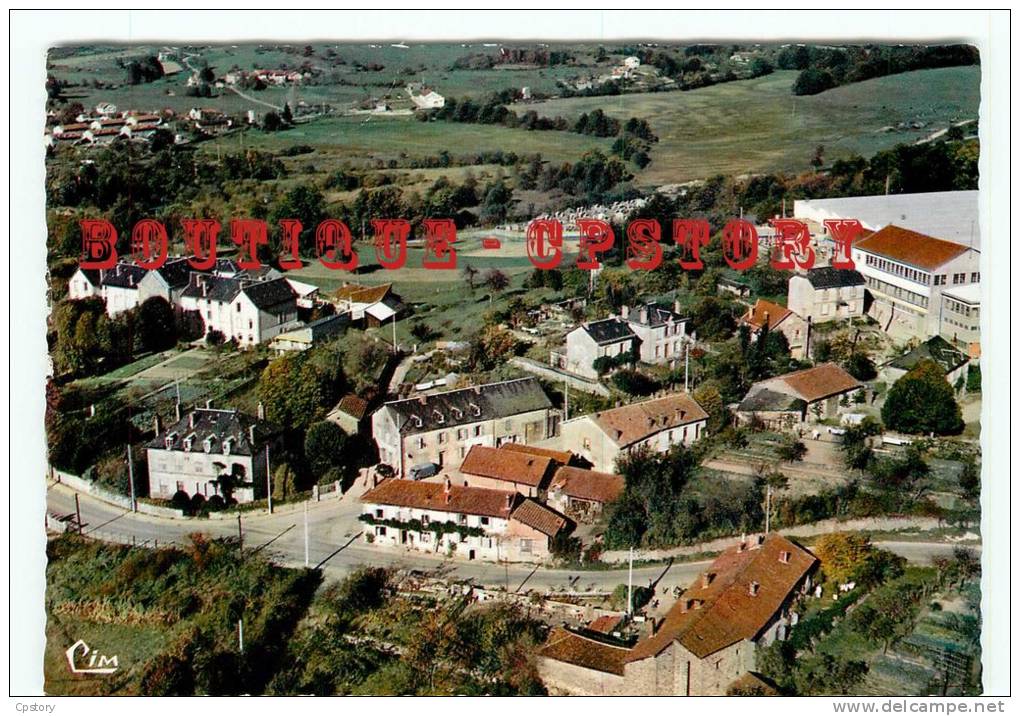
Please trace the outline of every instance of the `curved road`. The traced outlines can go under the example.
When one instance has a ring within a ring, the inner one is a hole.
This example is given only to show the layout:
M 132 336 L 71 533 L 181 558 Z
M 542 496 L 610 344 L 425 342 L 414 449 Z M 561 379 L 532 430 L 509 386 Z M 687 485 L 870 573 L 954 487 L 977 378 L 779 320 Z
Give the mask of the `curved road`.
M 360 485 L 341 498 L 327 497 L 308 506 L 308 541 L 309 565 L 322 568 L 327 578 L 337 579 L 360 565 L 386 563 L 395 567 L 441 571 L 447 578 L 469 580 L 476 584 L 497 587 L 508 586 L 511 591 L 537 590 L 558 592 L 611 590 L 627 580 L 627 569 L 569 570 L 522 564 L 500 564 L 457 560 L 415 552 L 405 552 L 371 547 L 360 540 L 361 523 L 356 519 L 361 510 L 357 495 L 361 490 Z M 190 533 L 200 532 L 217 537 L 238 537 L 238 524 L 236 514 L 224 519 L 182 520 L 155 517 L 131 512 L 78 492 L 84 535 L 113 542 L 159 544 L 185 542 Z M 284 505 L 272 515 L 262 513 L 240 514 L 245 548 L 264 550 L 282 564 L 296 567 L 305 565 L 304 503 L 297 505 Z M 634 567 L 634 584 L 645 586 L 656 580 L 659 587 L 685 586 L 711 562 L 707 560 Z M 927 563 L 932 556 L 950 554 L 955 545 L 946 543 L 904 542 L 877 542 L 882 546 L 914 562 Z M 47 508 L 50 515 L 73 516 L 75 511 L 75 491 L 61 484 L 50 484 L 47 489 Z

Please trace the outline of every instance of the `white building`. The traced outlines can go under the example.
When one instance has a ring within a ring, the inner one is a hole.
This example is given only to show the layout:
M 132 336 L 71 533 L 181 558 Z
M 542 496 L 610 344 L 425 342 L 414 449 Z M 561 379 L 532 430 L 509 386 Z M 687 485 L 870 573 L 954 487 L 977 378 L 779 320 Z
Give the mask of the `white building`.
M 300 326 L 297 313 L 296 293 L 287 280 L 282 278 L 260 281 L 199 274 L 192 274 L 192 280 L 182 293 L 181 306 L 183 310 L 198 312 L 204 322 L 206 335 L 217 330 L 226 341 L 234 340 L 239 347 L 249 347 L 261 343 Z
M 853 247 L 851 255 L 858 271 L 864 276 L 868 290 L 873 299 L 869 312 L 889 333 L 924 338 L 940 334 L 939 316 L 943 291 L 980 283 L 980 254 L 976 249 L 893 226 L 889 226 L 857 242 Z
M 867 232 L 877 231 L 891 225 L 980 249 L 978 190 L 900 194 L 808 200 L 795 200 L 794 205 L 794 217 L 814 224 L 820 232 L 824 219 L 858 219 Z
M 266 449 L 272 442 L 271 435 L 264 424 L 237 410 L 197 409 L 165 430 L 160 429 L 157 421 L 156 436 L 147 446 L 150 497 L 169 500 L 179 490 L 191 496 L 201 495 L 207 499 L 215 495 L 242 503 L 266 496 Z
M 398 547 L 465 558 L 493 561 L 539 561 L 548 558 L 552 539 L 571 524 L 565 517 L 536 501 L 511 492 L 477 487 L 453 485 L 448 478 L 444 483 L 389 479 L 362 495 L 364 532 L 364 540 L 380 547 Z
M 679 309 L 679 304 L 675 302 L 672 309 L 653 303 L 647 303 L 638 307 L 622 306 L 621 311 L 621 318 L 625 320 L 640 342 L 639 349 L 640 361 L 651 364 L 661 364 L 671 362 L 683 358 L 683 342 L 686 336 L 688 319 L 682 316 Z
M 980 315 L 981 289 L 979 282 L 966 285 L 949 288 L 943 291 L 939 317 L 940 335 L 964 349 L 971 358 L 980 357 L 980 341 L 981 319 Z
M 637 349 L 638 337 L 627 322 L 615 316 L 603 320 L 587 322 L 567 334 L 565 353 L 553 353 L 551 359 L 554 365 L 571 373 L 594 380 L 600 376 L 594 364 L 598 359 L 605 358 L 625 361 L 627 356 Z

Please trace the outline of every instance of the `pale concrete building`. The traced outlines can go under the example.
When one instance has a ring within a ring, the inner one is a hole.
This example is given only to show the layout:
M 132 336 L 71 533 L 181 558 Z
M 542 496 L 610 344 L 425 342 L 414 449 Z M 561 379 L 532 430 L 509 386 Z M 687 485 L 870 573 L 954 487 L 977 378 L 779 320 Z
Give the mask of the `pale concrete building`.
M 410 476 L 414 468 L 457 469 L 474 445 L 498 447 L 506 443 L 533 443 L 548 439 L 558 433 L 560 414 L 553 406 L 536 378 L 522 378 L 415 397 L 386 403 L 372 414 L 372 435 L 378 446 L 381 463 L 391 465 L 400 477 Z
M 878 320 L 884 330 L 894 335 L 924 338 L 940 334 L 940 313 L 943 292 L 980 283 L 980 252 L 965 245 L 943 240 L 891 225 L 854 244 L 851 254 L 857 269 L 865 278 L 868 291 L 873 298 L 868 314 Z
M 950 288 L 943 292 L 939 319 L 940 335 L 960 347 L 972 358 L 980 357 L 981 310 L 981 287 L 977 282 L 968 285 Z
M 615 472 L 617 459 L 637 449 L 646 447 L 655 452 L 665 453 L 674 445 L 690 445 L 705 433 L 708 416 L 698 403 L 685 393 L 679 393 L 636 403 L 571 419 L 562 423 L 563 444 L 591 464 L 594 470 L 609 473 Z
M 801 601 L 809 592 L 818 560 L 808 551 L 779 534 L 747 538 L 724 552 L 682 595 L 653 634 L 633 644 L 585 629 L 555 627 L 538 653 L 538 672 L 550 693 L 574 695 L 655 695 L 691 696 L 724 695 L 730 685 L 756 669 L 756 648 L 784 639 L 802 611 Z

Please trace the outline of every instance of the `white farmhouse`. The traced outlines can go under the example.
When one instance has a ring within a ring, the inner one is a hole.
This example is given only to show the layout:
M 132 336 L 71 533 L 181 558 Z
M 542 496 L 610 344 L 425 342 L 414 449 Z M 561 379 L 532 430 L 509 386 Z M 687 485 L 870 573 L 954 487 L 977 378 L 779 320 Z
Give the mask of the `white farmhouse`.
M 300 325 L 297 313 L 297 296 L 287 279 L 281 278 L 262 281 L 239 278 L 229 278 L 200 274 L 192 274 L 192 280 L 182 293 L 181 306 L 184 311 L 197 311 L 204 322 L 206 335 L 217 330 L 226 341 L 234 340 L 239 347 L 250 347 L 271 339 Z
M 624 356 L 636 350 L 638 339 L 628 322 L 617 317 L 609 318 L 585 323 L 567 334 L 565 356 L 554 352 L 553 359 L 561 369 L 591 379 L 597 379 L 600 375 L 595 367 L 595 361 L 601 358 L 625 360 Z
M 651 364 L 663 364 L 683 358 L 682 344 L 686 336 L 688 319 L 681 315 L 679 304 L 675 302 L 672 309 L 653 303 L 647 303 L 635 309 L 625 305 L 621 309 L 621 318 L 626 321 L 630 328 L 640 341 L 639 355 L 641 361 Z
M 809 269 L 804 273 L 795 275 L 789 279 L 787 305 L 790 310 L 805 319 L 810 319 L 814 324 L 849 318 L 864 316 L 865 280 L 860 271 L 848 269 L 836 269 L 829 266 Z

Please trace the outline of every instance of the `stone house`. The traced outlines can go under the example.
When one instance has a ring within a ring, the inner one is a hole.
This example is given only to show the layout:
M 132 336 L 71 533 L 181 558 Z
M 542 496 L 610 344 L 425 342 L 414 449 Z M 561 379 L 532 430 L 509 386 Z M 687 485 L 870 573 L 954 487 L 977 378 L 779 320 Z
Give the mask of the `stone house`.
M 179 490 L 191 496 L 201 495 L 207 499 L 215 495 L 231 497 L 240 504 L 266 497 L 267 449 L 275 444 L 276 434 L 265 422 L 234 410 L 199 408 L 162 430 L 157 423 L 156 437 L 146 445 L 150 497 L 169 500 Z
M 592 380 L 599 378 L 599 374 L 595 367 L 595 361 L 602 357 L 617 358 L 638 349 L 638 337 L 627 322 L 615 316 L 606 319 L 585 323 L 567 334 L 565 354 L 553 354 L 553 361 L 556 367 Z
M 951 386 L 955 386 L 960 379 L 966 377 L 970 360 L 968 356 L 940 336 L 934 336 L 880 367 L 880 377 L 890 385 L 913 369 L 923 360 L 930 360 L 939 366 Z
M 756 417 L 767 422 L 778 421 L 773 427 L 791 427 L 795 424 L 811 419 L 825 419 L 835 417 L 840 411 L 840 400 L 864 389 L 864 385 L 835 363 L 825 363 L 812 368 L 796 371 L 754 383 L 737 408 L 736 415 L 738 422 L 745 424 L 752 422 Z
M 372 414 L 372 435 L 378 446 L 380 462 L 392 466 L 400 477 L 407 477 L 415 466 L 433 465 L 440 469 L 458 467 L 474 445 L 498 447 L 506 443 L 533 443 L 548 439 L 558 433 L 560 414 L 553 406 L 536 378 L 523 378 L 425 395 L 386 403 Z
M 357 435 L 368 429 L 369 402 L 355 394 L 348 394 L 342 398 L 332 411 L 326 415 L 326 419 L 335 423 L 349 435 Z
M 762 299 L 758 299 L 755 303 L 740 319 L 739 323 L 748 327 L 750 331 L 752 341 L 756 341 L 767 325 L 769 331 L 779 331 L 786 337 L 792 357 L 798 359 L 803 358 L 808 325 L 804 318 L 787 308 L 773 302 Z
M 708 414 L 687 393 L 677 393 L 575 418 L 562 423 L 563 442 L 598 471 L 612 472 L 619 457 L 641 447 L 647 447 L 656 452 L 666 452 L 675 444 L 689 445 L 701 437 L 706 429 Z
M 660 364 L 669 363 L 683 358 L 682 344 L 686 336 L 688 319 L 681 315 L 678 301 L 670 308 L 653 303 L 647 303 L 635 308 L 623 305 L 620 318 L 624 319 L 640 341 L 639 348 L 640 361 L 651 364 Z
M 623 476 L 569 466 L 561 466 L 554 472 L 547 494 L 547 504 L 571 518 L 583 523 L 596 521 L 603 511 L 606 505 L 616 500 L 623 493 L 625 482 Z
M 788 283 L 788 291 L 787 304 L 789 309 L 804 319 L 816 323 L 823 323 L 835 320 L 860 317 L 864 316 L 865 280 L 860 271 L 849 269 L 837 269 L 827 266 L 807 270 L 791 277 Z
M 426 482 L 389 478 L 361 496 L 365 540 L 380 547 L 400 547 L 433 553 L 441 553 L 473 560 L 541 561 L 549 557 L 551 541 L 561 532 L 571 528 L 569 520 L 537 502 L 513 492 L 476 487 L 455 485 L 448 479 L 443 482 Z
M 773 534 L 746 539 L 725 551 L 687 588 L 652 634 L 633 645 L 594 631 L 555 627 L 538 653 L 538 672 L 550 693 L 577 695 L 672 695 L 691 696 L 724 695 L 730 685 L 756 669 L 756 647 L 785 639 L 791 626 L 797 623 L 797 600 L 809 591 L 818 560 L 809 552 L 779 534 Z
M 512 451 L 481 445 L 475 445 L 470 448 L 458 471 L 469 485 L 486 488 L 513 491 L 528 497 L 543 498 L 554 469 L 554 461 L 548 457 Z

